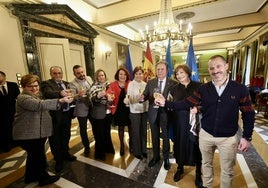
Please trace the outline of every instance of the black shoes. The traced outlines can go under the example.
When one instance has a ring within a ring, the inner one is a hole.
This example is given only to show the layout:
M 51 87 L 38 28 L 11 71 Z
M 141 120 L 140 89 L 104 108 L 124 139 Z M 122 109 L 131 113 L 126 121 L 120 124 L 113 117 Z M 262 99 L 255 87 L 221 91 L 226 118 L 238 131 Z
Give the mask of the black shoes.
M 174 182 L 178 182 L 182 177 L 183 172 L 184 174 L 184 169 L 182 168 L 178 168 L 176 173 L 175 174 L 173 178 Z
M 201 174 L 196 174 L 195 184 L 197 186 L 195 187 L 202 188 L 204 187 L 202 186 L 203 184 L 202 177 L 201 179 Z
M 55 170 L 57 174 L 58 173 L 62 171 L 63 169 L 63 163 L 61 162 L 56 162 L 55 166 Z
M 156 158 L 155 160 L 154 158 L 149 162 L 148 166 L 151 167 L 152 167 L 157 164 L 160 160 L 160 158 Z
M 164 166 L 165 170 L 169 170 L 171 166 L 169 160 L 170 159 L 164 159 Z
M 89 156 L 90 150 L 89 148 L 85 148 L 84 151 L 84 156 L 87 157 Z
M 135 155 L 135 158 L 142 160 L 143 156 L 142 158 L 142 155 Z
M 143 153 L 142 156 L 142 157 L 147 159 L 147 153 Z
M 48 177 L 44 179 L 39 181 L 39 186 L 43 186 L 54 183 L 55 182 L 59 180 L 61 178 L 58 176 L 53 175 L 55 176 L 48 176 Z
M 25 178 L 24 181 L 25 184 L 29 184 L 33 182 L 37 182 L 39 180 L 36 178 Z
M 95 153 L 95 157 L 94 155 L 95 159 L 96 159 L 100 160 L 105 161 L 105 154 L 103 154 Z
M 75 156 L 70 154 L 66 156 L 65 159 L 65 160 L 70 161 L 74 161 L 78 158 Z

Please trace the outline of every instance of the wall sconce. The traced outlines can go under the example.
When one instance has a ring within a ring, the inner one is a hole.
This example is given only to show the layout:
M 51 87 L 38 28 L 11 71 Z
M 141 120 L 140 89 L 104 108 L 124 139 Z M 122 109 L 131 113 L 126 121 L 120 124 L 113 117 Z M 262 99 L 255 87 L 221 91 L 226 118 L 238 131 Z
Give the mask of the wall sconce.
M 112 53 L 112 49 L 107 47 L 105 51 L 105 58 L 107 61 L 108 56 L 109 58 Z

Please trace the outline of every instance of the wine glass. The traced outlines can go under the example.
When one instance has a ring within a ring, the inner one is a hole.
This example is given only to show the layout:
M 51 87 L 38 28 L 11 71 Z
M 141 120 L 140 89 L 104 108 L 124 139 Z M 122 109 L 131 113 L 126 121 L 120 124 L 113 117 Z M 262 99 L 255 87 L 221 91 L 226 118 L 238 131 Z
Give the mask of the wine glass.
M 127 94 L 125 97 L 126 103 L 126 107 L 130 107 L 129 106 L 130 100 L 129 102 L 130 98 L 130 95 Z
M 154 88 L 153 92 L 153 96 L 155 99 L 160 96 L 161 92 L 160 92 L 159 88 Z M 154 105 L 153 108 L 159 108 L 159 106 L 158 105 Z
M 73 98 L 74 98 L 75 94 L 74 96 L 74 91 L 71 89 L 66 89 L 66 91 L 67 95 Z M 75 107 L 74 102 L 72 102 L 71 104 L 70 102 L 70 107 Z
M 139 88 L 139 93 L 138 97 L 139 99 L 139 103 L 143 103 L 144 102 L 144 98 L 141 98 L 143 90 L 141 89 L 143 88 Z
M 82 96 L 82 97 L 86 97 L 87 95 L 86 94 L 86 90 L 84 86 L 81 86 L 80 89 L 80 91 L 84 93 Z

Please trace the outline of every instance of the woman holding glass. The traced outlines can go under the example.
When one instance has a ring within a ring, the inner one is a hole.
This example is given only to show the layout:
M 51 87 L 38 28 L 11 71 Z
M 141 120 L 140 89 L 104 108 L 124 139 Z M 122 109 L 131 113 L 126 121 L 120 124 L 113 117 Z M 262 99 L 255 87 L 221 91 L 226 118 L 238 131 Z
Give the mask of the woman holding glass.
M 129 115 L 129 107 L 126 106 L 123 101 L 126 96 L 128 85 L 130 81 L 130 76 L 128 70 L 122 67 L 120 67 L 116 72 L 114 77 L 115 81 L 110 84 L 110 86 L 107 91 L 108 100 L 112 100 L 111 111 L 112 111 L 114 124 L 118 126 L 118 132 L 120 143 L 120 153 L 121 157 L 125 153 L 124 146 L 124 132 L 125 126 L 128 126 L 129 137 L 129 141 L 130 153 L 132 148 L 131 131 Z
M 134 80 L 130 82 L 127 91 L 127 96 L 124 101 L 130 108 L 130 113 L 131 127 L 132 129 L 131 133 L 133 152 L 134 156 L 139 159 L 146 158 L 147 158 L 147 152 L 146 148 L 147 142 L 147 119 L 148 105 L 148 101 L 144 101 L 140 99 L 143 92 L 147 84 L 143 81 L 143 77 L 144 71 L 141 66 L 139 66 L 134 68 L 133 74 Z
M 191 133 L 190 130 L 191 127 L 189 123 L 190 114 L 190 110 L 183 110 L 179 111 L 174 111 L 173 123 L 174 127 L 174 156 L 178 165 L 177 170 L 174 176 L 174 180 L 175 182 L 179 181 L 182 177 L 184 172 L 184 165 L 196 166 L 196 178 L 195 182 L 196 186 L 202 185 L 201 172 L 201 153 L 198 146 L 198 138 Z M 186 64 L 182 64 L 177 66 L 174 71 L 174 75 L 175 79 L 179 81 L 179 83 L 171 88 L 170 89 L 170 93 L 174 101 L 176 102 L 184 99 L 191 95 L 201 84 L 200 82 L 193 81 L 190 79 L 192 72 L 190 68 Z
M 105 158 L 105 153 L 114 153 L 114 150 L 113 145 L 111 139 L 111 132 L 110 134 L 112 119 L 111 110 L 107 108 L 107 102 L 106 91 L 109 87 L 109 83 L 107 79 L 106 74 L 103 70 L 100 69 L 95 72 L 94 79 L 95 82 L 93 84 L 90 91 L 91 95 L 91 100 L 93 104 L 93 109 L 94 109 L 91 114 L 92 120 L 92 128 L 94 136 L 95 142 L 95 158 L 97 159 L 104 160 Z
M 42 100 L 41 94 L 39 92 L 39 77 L 36 75 L 26 74 L 21 79 L 22 93 L 18 96 L 16 104 L 16 112 L 14 121 L 13 126 L 13 138 L 20 147 L 26 150 L 27 154 L 25 176 L 24 182 L 27 184 L 33 182 L 38 181 L 40 186 L 42 186 L 56 182 L 60 178 L 57 176 L 50 176 L 46 170 L 47 166 L 45 148 L 45 143 L 48 137 L 52 135 L 52 120 L 49 114 L 48 110 L 55 110 L 60 109 L 62 104 L 67 103 L 71 103 L 73 99 L 71 95 L 60 99 L 50 99 Z

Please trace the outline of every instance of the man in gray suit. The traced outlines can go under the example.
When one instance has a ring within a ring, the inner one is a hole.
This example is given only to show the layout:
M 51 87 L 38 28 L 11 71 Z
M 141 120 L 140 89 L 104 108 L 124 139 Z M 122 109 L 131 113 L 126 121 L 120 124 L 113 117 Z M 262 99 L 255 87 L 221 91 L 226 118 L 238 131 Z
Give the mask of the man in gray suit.
M 160 128 L 162 132 L 161 132 L 163 143 L 163 147 L 162 149 L 164 161 L 164 167 L 167 171 L 170 169 L 169 154 L 170 148 L 169 139 L 168 126 L 167 113 L 165 109 L 161 107 L 155 106 L 154 101 L 154 93 L 157 92 L 161 93 L 167 99 L 169 88 L 178 82 L 177 81 L 167 78 L 168 69 L 168 65 L 166 61 L 161 61 L 156 64 L 156 73 L 157 77 L 149 80 L 143 93 L 144 100 L 149 100 L 149 106 L 148 115 L 152 136 L 153 153 L 153 157 L 148 166 L 151 167 L 158 163 L 160 159 Z
M 88 95 L 93 82 L 91 78 L 88 76 L 86 76 L 83 67 L 79 65 L 74 65 L 73 68 L 73 73 L 76 78 L 72 81 L 70 83 L 70 89 L 71 89 L 75 96 L 75 103 L 74 116 L 76 116 L 78 120 L 80 129 L 80 134 L 81 138 L 84 148 L 84 156 L 88 156 L 90 151 L 89 142 L 87 131 L 87 122 L 88 118 L 90 122 L 91 119 L 91 114 L 92 104 Z

